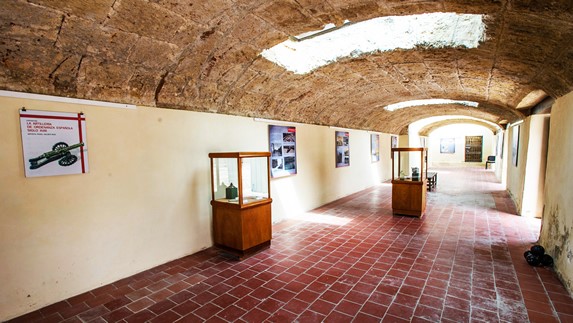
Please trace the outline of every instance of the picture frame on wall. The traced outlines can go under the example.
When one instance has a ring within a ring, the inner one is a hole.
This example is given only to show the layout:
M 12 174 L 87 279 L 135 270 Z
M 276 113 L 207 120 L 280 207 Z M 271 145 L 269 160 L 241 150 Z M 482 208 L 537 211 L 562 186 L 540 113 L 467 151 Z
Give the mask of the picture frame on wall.
M 398 148 L 398 137 L 396 136 L 392 136 L 390 137 L 391 143 L 390 147 L 393 148 Z M 390 157 L 392 160 L 392 153 L 390 153 Z
M 86 117 L 82 112 L 76 113 L 33 110 L 27 110 L 24 108 L 20 110 L 20 120 L 25 177 L 37 177 L 80 174 L 85 174 L 89 172 L 88 150 L 86 126 Z
M 518 163 L 519 143 L 519 142 L 520 125 L 513 127 L 512 136 L 512 162 L 515 167 L 517 167 Z
M 499 137 L 501 137 L 501 143 L 500 158 L 504 159 L 504 153 L 505 143 L 506 139 L 505 141 L 504 136 L 503 134 Z
M 371 161 L 373 162 L 377 162 L 380 160 L 379 141 L 379 135 L 377 134 L 371 134 Z
M 455 138 L 441 138 L 440 141 L 440 153 L 445 154 L 454 154 L 455 152 Z
M 496 156 L 498 156 L 501 158 L 503 158 L 502 152 L 503 144 L 503 135 L 498 134 L 497 136 L 496 151 Z
M 285 126 L 269 125 L 269 150 L 271 154 L 270 160 L 271 168 L 271 177 L 276 178 L 288 176 L 297 174 L 297 162 L 296 153 L 297 149 L 296 144 L 296 127 L 292 126 Z
M 346 167 L 350 165 L 349 137 L 349 132 L 343 131 L 335 131 L 335 145 L 336 163 L 336 167 Z

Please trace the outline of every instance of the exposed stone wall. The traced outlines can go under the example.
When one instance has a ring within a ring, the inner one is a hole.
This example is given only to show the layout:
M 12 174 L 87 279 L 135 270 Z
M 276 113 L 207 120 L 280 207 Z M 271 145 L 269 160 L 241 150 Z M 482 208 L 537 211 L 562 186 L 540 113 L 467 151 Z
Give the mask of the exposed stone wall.
M 497 123 L 505 119 L 510 122 L 523 118 L 522 113 L 515 108 L 529 92 L 540 90 L 556 98 L 572 90 L 573 68 L 570 62 L 573 46 L 569 40 L 573 38 L 572 7 L 566 2 L 490 0 L 386 1 L 330 1 L 326 2 L 221 0 L 202 2 L 193 1 L 141 0 L 5 0 L 0 7 L 0 89 L 39 93 L 142 105 L 266 118 L 396 133 L 415 120 L 435 115 L 452 114 L 471 116 Z M 339 25 L 346 19 L 357 22 L 380 16 L 419 14 L 430 12 L 452 12 L 485 14 L 486 40 L 476 49 L 455 48 L 437 49 L 430 45 L 411 50 L 394 51 L 344 59 L 305 75 L 295 75 L 261 57 L 260 53 L 293 35 L 319 29 L 329 22 Z M 382 109 L 387 104 L 424 98 L 443 98 L 479 101 L 479 108 L 435 106 L 418 107 L 389 112 Z

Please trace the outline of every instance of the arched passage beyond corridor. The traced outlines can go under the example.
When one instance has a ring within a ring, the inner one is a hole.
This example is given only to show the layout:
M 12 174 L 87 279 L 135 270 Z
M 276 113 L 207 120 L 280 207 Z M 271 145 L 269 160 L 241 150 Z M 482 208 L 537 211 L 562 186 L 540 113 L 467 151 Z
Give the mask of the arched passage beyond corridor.
M 28 322 L 41 319 L 62 320 L 76 317 L 86 321 L 100 317 L 106 320 L 148 321 L 155 318 L 159 321 L 187 320 L 254 321 L 306 322 L 333 321 L 408 321 L 417 318 L 431 321 L 462 322 L 475 319 L 489 322 L 557 320 L 571 322 L 573 302 L 550 269 L 529 267 L 523 258 L 523 252 L 538 239 L 540 220 L 516 216 L 515 207 L 491 171 L 467 167 L 438 169 L 439 179 L 437 191 L 429 192 L 427 214 L 422 219 L 391 215 L 391 185 L 381 184 L 316 209 L 297 220 L 275 226 L 271 248 L 241 262 L 225 259 L 212 249 L 180 259 L 47 307 L 14 320 Z

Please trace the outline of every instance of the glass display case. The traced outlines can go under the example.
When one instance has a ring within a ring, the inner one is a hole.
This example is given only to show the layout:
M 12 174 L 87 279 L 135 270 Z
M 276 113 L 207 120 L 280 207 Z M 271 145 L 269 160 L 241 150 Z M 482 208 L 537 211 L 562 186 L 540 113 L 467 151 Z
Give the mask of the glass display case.
M 235 153 L 236 157 L 213 157 L 221 153 L 211 154 L 213 166 L 213 200 L 225 203 L 231 203 L 243 205 L 261 201 L 269 198 L 269 182 L 267 177 L 269 166 L 266 156 L 253 156 L 242 153 Z
M 410 215 L 420 217 L 424 216 L 426 205 L 427 181 L 427 148 L 391 148 L 392 158 L 392 208 L 394 214 Z
M 210 153 L 211 166 L 212 198 L 211 203 L 213 210 L 213 236 L 215 246 L 231 254 L 240 258 L 269 246 L 272 237 L 270 183 L 270 175 L 269 168 L 270 152 L 225 152 L 223 153 Z

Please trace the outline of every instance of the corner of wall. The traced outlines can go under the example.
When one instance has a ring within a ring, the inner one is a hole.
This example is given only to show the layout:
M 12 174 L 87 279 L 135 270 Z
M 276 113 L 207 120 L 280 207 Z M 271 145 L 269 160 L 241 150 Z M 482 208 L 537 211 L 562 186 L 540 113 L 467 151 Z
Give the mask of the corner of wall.
M 572 92 L 556 100 L 551 111 L 546 170 L 545 177 L 544 203 L 542 219 L 542 226 L 540 236 L 540 242 L 554 259 L 554 269 L 569 292 L 573 297 L 573 200 L 570 195 L 573 190 L 573 148 L 573 130 L 571 126 L 573 122 L 573 92 Z

